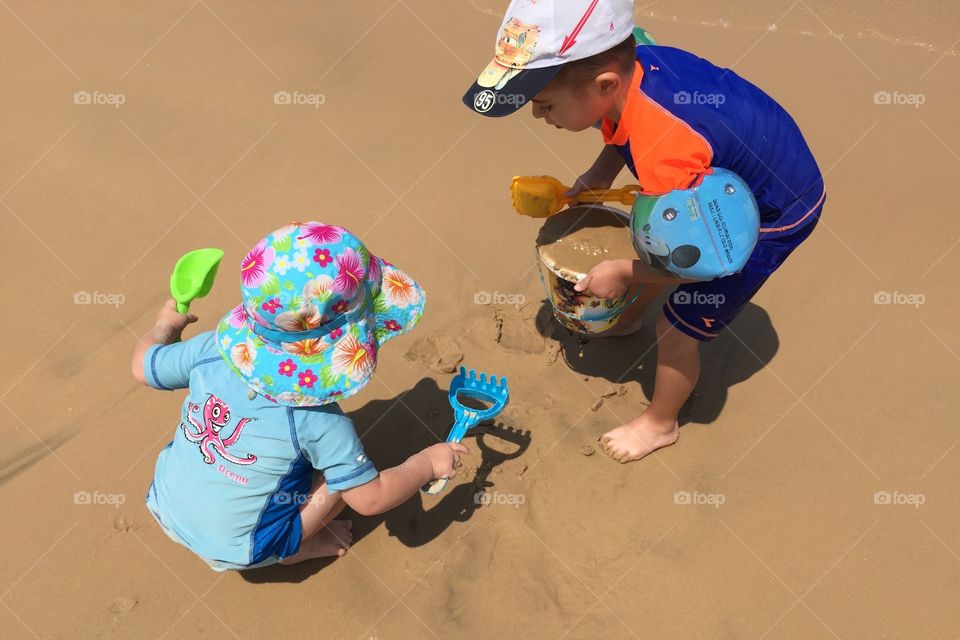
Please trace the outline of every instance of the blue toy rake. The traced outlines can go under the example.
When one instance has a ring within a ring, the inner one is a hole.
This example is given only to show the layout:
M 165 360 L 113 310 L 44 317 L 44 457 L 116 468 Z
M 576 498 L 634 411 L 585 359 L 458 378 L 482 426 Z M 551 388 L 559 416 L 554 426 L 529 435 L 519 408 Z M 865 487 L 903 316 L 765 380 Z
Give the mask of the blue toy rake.
M 448 399 L 454 413 L 454 423 L 445 442 L 452 443 L 460 443 L 470 428 L 499 414 L 509 402 L 509 394 L 508 381 L 506 377 L 489 376 L 485 373 L 477 374 L 475 370 L 467 370 L 461 366 L 459 373 L 451 382 L 448 394 Z M 441 478 L 427 483 L 421 490 L 428 494 L 435 495 L 443 491 L 449 479 Z M 465 405 L 461 400 L 461 396 L 492 405 L 485 409 L 479 409 Z

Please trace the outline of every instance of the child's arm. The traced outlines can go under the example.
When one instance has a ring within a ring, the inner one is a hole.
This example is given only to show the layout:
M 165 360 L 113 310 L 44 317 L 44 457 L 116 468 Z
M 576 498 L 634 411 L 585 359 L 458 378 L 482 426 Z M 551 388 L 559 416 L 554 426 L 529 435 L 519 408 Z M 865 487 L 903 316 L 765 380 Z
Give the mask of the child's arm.
M 143 374 L 143 361 L 146 351 L 152 346 L 159 344 L 170 344 L 179 341 L 186 326 L 197 321 L 197 316 L 190 314 L 181 314 L 176 311 L 176 303 L 170 299 L 160 310 L 153 328 L 139 340 L 134 350 L 132 362 L 132 373 L 134 378 L 142 384 L 147 384 Z
M 625 161 L 614 145 L 605 145 L 590 168 L 577 179 L 571 189 L 564 194 L 568 197 L 573 197 L 585 190 L 594 189 L 606 189 L 611 187 L 614 181 L 625 165 Z
M 430 447 L 410 457 L 400 465 L 381 472 L 377 478 L 365 484 L 343 491 L 341 495 L 346 504 L 359 514 L 367 516 L 383 513 L 401 504 L 419 491 L 422 486 L 432 479 L 454 476 L 459 462 L 460 454 L 468 453 L 468 449 L 460 443 L 441 443 Z

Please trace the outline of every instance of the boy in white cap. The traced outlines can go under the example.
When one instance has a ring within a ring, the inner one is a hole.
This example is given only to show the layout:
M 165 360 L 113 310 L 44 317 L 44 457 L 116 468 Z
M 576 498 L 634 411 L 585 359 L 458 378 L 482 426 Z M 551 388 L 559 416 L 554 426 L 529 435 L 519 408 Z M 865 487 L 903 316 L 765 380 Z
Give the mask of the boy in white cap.
M 342 555 L 352 542 L 351 522 L 334 519 L 346 505 L 362 515 L 380 514 L 406 501 L 429 480 L 453 475 L 466 448 L 459 444 L 436 444 L 408 458 L 402 465 L 379 472 L 367 457 L 351 420 L 344 415 L 337 402 L 360 391 L 372 378 L 382 343 L 411 329 L 420 320 L 426 298 L 419 284 L 394 266 L 369 252 L 360 240 L 342 227 L 314 222 L 285 225 L 259 242 L 240 264 L 243 302 L 222 317 L 216 329 L 180 343 L 183 329 L 198 318 L 178 313 L 172 300 L 161 309 L 153 329 L 137 343 L 132 364 L 134 378 L 160 390 L 188 389 L 174 438 L 159 454 L 154 480 L 147 495 L 147 506 L 164 531 L 219 571 L 295 563 L 318 557 Z
M 700 377 L 699 343 L 713 339 L 726 327 L 793 250 L 809 236 L 818 222 L 826 196 L 821 173 L 795 121 L 770 96 L 736 74 L 680 49 L 658 46 L 635 46 L 632 0 L 514 0 L 508 7 L 498 34 L 495 57 L 462 100 L 479 115 L 506 116 L 529 102 L 535 117 L 557 128 L 580 132 L 599 122 L 604 146 L 590 168 L 577 179 L 570 197 L 585 189 L 608 188 L 625 165 L 637 178 L 645 195 L 656 196 L 697 186 L 714 166 L 737 173 L 752 190 L 760 212 L 760 238 L 741 272 L 697 283 L 654 269 L 644 260 L 606 260 L 597 264 L 575 288 L 599 298 L 616 298 L 644 284 L 647 288 L 612 331 L 600 335 L 625 335 L 637 331 L 643 306 L 669 285 L 679 285 L 659 314 L 656 325 L 658 357 L 654 395 L 648 408 L 637 418 L 606 433 L 600 440 L 606 452 L 620 462 L 636 460 L 678 440 L 678 413 Z

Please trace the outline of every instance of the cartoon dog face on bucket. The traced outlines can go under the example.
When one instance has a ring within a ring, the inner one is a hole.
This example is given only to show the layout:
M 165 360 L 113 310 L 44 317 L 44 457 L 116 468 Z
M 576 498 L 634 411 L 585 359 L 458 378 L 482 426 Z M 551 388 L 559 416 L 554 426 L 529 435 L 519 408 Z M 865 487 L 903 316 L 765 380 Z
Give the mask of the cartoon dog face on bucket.
M 714 168 L 697 186 L 684 190 L 675 190 L 659 196 L 638 195 L 631 212 L 631 230 L 634 247 L 640 258 L 654 270 L 664 275 L 693 280 L 708 280 L 738 272 L 743 266 L 756 245 L 759 231 L 759 212 L 753 194 L 740 177 L 726 169 Z
M 642 226 L 643 236 L 634 235 L 634 245 L 641 258 L 656 271 L 676 275 L 673 268 L 677 267 L 687 269 L 693 267 L 700 261 L 701 251 L 696 245 L 688 244 L 683 244 L 671 250 L 667 243 L 661 239 L 650 236 L 651 225 L 646 224 Z

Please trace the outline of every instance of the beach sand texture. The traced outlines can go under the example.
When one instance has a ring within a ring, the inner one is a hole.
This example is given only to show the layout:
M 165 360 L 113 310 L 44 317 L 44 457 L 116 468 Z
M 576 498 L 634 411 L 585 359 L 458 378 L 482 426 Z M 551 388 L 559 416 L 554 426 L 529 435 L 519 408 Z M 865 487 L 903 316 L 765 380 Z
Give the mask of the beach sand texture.
M 828 199 L 821 225 L 719 339 L 703 348 L 703 373 L 676 445 L 633 465 L 612 463 L 594 446 L 599 435 L 641 413 L 653 391 L 655 307 L 638 336 L 583 344 L 552 322 L 537 272 L 535 244 L 541 221 L 515 215 L 507 189 L 513 175 L 553 175 L 569 185 L 593 160 L 602 143 L 598 131 L 573 135 L 536 122 L 527 110 L 505 119 L 479 119 L 459 102 L 463 92 L 489 60 L 505 2 L 411 0 L 328 3 L 198 0 L 63 3 L 6 0 L 1 4 L 0 237 L 6 310 L 0 323 L 0 509 L 0 637 L 6 640 L 41 638 L 514 638 L 855 639 L 956 637 L 960 626 L 960 459 L 956 407 L 960 344 L 952 319 L 959 315 L 960 225 L 954 194 L 960 162 L 960 5 L 952 2 L 702 1 L 636 3 L 636 19 L 662 43 L 687 49 L 738 72 L 770 93 L 798 120 L 826 176 Z M 157 453 L 174 436 L 181 395 L 140 388 L 128 372 L 131 350 L 164 301 L 171 265 L 188 249 L 217 245 L 227 253 L 212 293 L 191 308 L 201 318 L 188 335 L 208 329 L 239 299 L 238 262 L 260 236 L 294 218 L 347 225 L 372 250 L 419 279 L 430 297 L 418 329 L 386 346 L 374 382 L 344 403 L 377 466 L 384 467 L 443 437 L 452 420 L 445 389 L 458 364 L 510 377 L 511 404 L 480 439 L 470 436 L 462 472 L 439 498 L 416 497 L 383 517 L 357 519 L 355 545 L 342 560 L 219 575 L 165 536 L 142 505 Z

